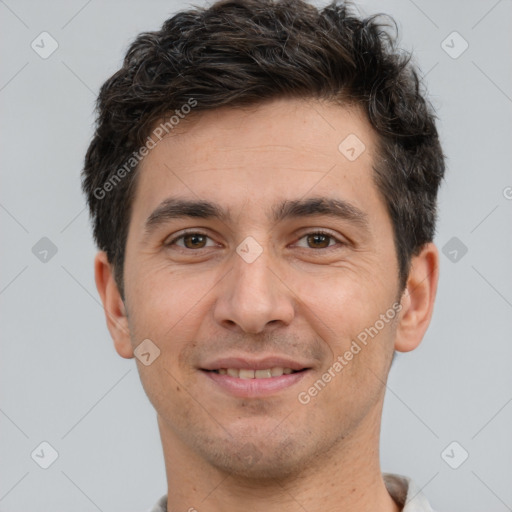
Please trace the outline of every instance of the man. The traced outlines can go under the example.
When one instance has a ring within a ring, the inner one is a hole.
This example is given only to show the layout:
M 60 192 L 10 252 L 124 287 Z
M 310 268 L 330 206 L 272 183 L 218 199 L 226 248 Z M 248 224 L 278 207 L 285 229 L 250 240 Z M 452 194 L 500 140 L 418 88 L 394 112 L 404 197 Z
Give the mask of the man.
M 122 68 L 102 86 L 98 101 L 97 129 L 86 156 L 83 183 L 92 215 L 95 238 L 100 250 L 95 260 L 96 282 L 117 353 L 126 358 L 136 357 L 142 384 L 157 413 L 166 466 L 168 493 L 155 504 L 154 511 L 210 511 L 432 511 L 426 499 L 409 478 L 380 472 L 379 435 L 386 381 L 395 351 L 406 352 L 417 348 L 430 322 L 438 279 L 438 252 L 433 243 L 437 191 L 445 169 L 432 111 L 420 91 L 416 73 L 375 18 L 359 19 L 345 6 L 333 4 L 321 10 L 300 1 L 237 0 L 179 13 L 165 22 L 160 31 L 141 34 L 129 48 Z

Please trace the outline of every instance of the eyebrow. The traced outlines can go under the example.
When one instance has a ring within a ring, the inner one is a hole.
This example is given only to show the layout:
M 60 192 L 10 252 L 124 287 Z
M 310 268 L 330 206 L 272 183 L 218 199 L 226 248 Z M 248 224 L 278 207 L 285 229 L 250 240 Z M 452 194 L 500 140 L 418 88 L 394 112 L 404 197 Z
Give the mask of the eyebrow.
M 313 216 L 327 216 L 348 221 L 363 230 L 369 231 L 369 224 L 367 214 L 352 204 L 344 200 L 325 197 L 314 197 L 306 199 L 290 200 L 285 200 L 273 207 L 267 217 L 275 223 L 292 218 L 303 218 Z M 147 237 L 160 226 L 170 220 L 185 218 L 215 219 L 225 222 L 231 221 L 231 214 L 220 205 L 212 202 L 201 200 L 191 200 L 176 198 L 167 198 L 150 214 L 145 223 L 145 232 Z

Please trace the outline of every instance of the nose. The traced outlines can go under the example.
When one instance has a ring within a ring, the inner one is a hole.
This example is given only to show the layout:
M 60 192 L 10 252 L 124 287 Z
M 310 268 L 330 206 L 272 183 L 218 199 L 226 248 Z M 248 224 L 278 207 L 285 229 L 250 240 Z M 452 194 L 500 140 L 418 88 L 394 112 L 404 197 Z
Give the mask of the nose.
M 292 291 L 286 285 L 283 279 L 279 274 L 276 263 L 270 256 L 267 250 L 263 250 L 257 259 L 251 262 L 244 260 L 237 252 L 233 256 L 233 269 L 219 284 L 219 295 L 215 304 L 214 315 L 216 322 L 226 329 L 237 330 L 250 334 L 260 333 L 267 329 L 290 324 L 295 316 L 294 297 Z

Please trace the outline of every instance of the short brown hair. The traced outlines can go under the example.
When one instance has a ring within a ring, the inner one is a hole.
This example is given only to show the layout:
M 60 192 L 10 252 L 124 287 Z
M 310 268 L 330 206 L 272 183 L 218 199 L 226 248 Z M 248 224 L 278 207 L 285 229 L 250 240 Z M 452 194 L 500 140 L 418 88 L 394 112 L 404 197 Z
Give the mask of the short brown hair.
M 379 155 L 374 164 L 374 180 L 385 200 L 393 226 L 401 287 L 405 286 L 412 255 L 417 254 L 424 244 L 433 240 L 435 230 L 437 192 L 444 173 L 444 158 L 438 138 L 433 111 L 420 87 L 418 73 L 410 62 L 410 56 L 396 49 L 396 38 L 389 29 L 395 22 L 380 23 L 377 15 L 362 19 L 355 15 L 349 5 L 335 1 L 321 10 L 301 0 L 221 0 L 206 8 L 198 8 L 178 13 L 166 21 L 159 31 L 141 33 L 129 47 L 121 68 L 102 85 L 98 98 L 96 131 L 86 154 L 82 185 L 88 200 L 96 243 L 113 265 L 117 283 L 123 297 L 123 268 L 127 235 L 136 183 L 139 149 L 145 144 L 155 122 L 194 101 L 194 110 L 187 118 L 196 116 L 202 111 L 226 106 L 237 108 L 280 97 L 325 99 L 340 105 L 355 104 L 362 108 L 379 137 Z

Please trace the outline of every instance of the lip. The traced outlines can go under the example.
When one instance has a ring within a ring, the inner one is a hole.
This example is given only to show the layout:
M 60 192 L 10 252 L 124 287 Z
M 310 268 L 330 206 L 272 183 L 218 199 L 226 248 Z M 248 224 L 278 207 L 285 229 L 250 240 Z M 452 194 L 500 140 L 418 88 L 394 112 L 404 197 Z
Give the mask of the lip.
M 243 357 L 233 357 L 221 358 L 208 363 L 201 367 L 202 370 L 217 370 L 221 368 L 246 369 L 262 370 L 277 367 L 290 368 L 297 371 L 311 368 L 310 365 L 283 357 L 279 356 L 268 356 L 260 359 L 251 359 Z
M 242 398 L 253 398 L 269 396 L 275 394 L 296 384 L 304 378 L 311 370 L 305 369 L 296 373 L 287 374 L 277 377 L 255 379 L 244 379 L 227 375 L 223 375 L 203 369 L 200 373 L 204 375 L 215 387 L 219 387 L 223 390 L 228 392 L 230 395 Z M 257 368 L 253 366 L 239 367 L 245 368 L 264 369 L 269 366 Z M 230 368 L 235 368 L 235 366 L 227 366 Z

